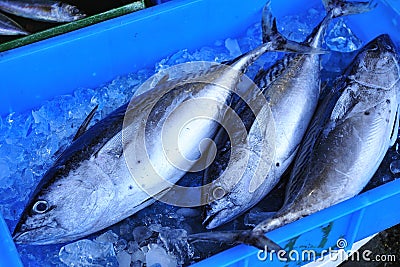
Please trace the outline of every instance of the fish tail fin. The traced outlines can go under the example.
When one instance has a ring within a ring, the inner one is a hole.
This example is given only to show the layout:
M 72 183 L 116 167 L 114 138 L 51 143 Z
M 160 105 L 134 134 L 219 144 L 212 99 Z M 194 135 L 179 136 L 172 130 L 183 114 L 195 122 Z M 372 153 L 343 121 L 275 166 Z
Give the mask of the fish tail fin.
M 264 6 L 262 12 L 262 20 L 261 24 L 262 28 L 262 35 L 263 43 L 270 41 L 272 35 L 273 36 L 279 34 L 279 33 L 276 26 L 276 21 L 272 14 L 271 7 L 271 2 L 272 1 L 268 0 Z
M 270 43 L 273 48 L 273 50 L 277 51 L 298 53 L 305 54 L 324 54 L 328 52 L 317 48 L 311 47 L 308 45 L 289 40 L 280 33 L 279 32 L 277 26 L 276 18 L 273 16 L 271 8 L 271 2 L 272 1 L 268 0 L 263 9 L 262 14 L 262 37 L 263 43 Z
M 325 8 L 328 13 L 331 13 L 333 18 L 355 14 L 359 14 L 364 13 L 370 11 L 375 8 L 377 4 L 373 1 L 363 2 L 353 2 L 341 0 L 322 0 Z
M 224 232 L 220 231 L 200 233 L 189 235 L 188 239 L 192 242 L 205 241 L 209 242 L 209 241 L 226 243 L 233 244 L 247 244 L 255 247 L 262 250 L 266 249 L 270 251 L 273 250 L 278 251 L 283 250 L 278 244 L 267 238 L 263 232 L 261 232 L 250 230 L 243 230 L 239 231 L 230 231 Z

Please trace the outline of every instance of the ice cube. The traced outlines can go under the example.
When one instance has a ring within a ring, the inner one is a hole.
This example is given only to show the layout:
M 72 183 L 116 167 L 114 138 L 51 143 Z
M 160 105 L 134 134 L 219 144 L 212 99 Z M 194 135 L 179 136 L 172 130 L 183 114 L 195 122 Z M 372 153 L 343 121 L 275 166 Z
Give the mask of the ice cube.
M 141 251 L 146 254 L 149 250 L 148 246 L 144 246 L 140 248 Z
M 232 58 L 235 58 L 241 55 L 242 53 L 242 52 L 239 46 L 237 39 L 226 38 L 228 39 L 225 40 L 225 46 L 228 50 Z
M 159 233 L 163 228 L 164 227 L 160 224 L 153 224 L 149 226 L 149 230 L 150 230 L 154 232 L 158 232 Z M 167 212 L 166 210 L 165 212 Z
M 72 243 L 68 244 L 62 247 L 59 252 L 59 257 L 60 261 L 69 266 L 96 266 L 118 267 L 118 262 L 114 250 L 112 243 L 101 243 L 95 242 L 87 239 L 83 239 Z
M 216 50 L 208 47 L 204 47 L 199 50 L 195 52 L 194 52 L 193 56 L 195 60 L 199 61 L 220 62 L 226 60 L 227 58 L 222 56 L 216 55 L 215 51 Z
M 328 33 L 326 39 L 326 43 L 329 49 L 336 51 L 345 52 L 351 52 L 360 49 L 362 46 L 362 41 L 354 35 L 350 28 L 345 24 L 343 19 L 339 19 L 333 27 Z
M 170 65 L 173 65 L 187 62 L 192 61 L 194 60 L 193 56 L 186 50 L 188 49 L 183 49 L 185 50 L 180 51 L 172 56 L 169 61 Z
M 150 244 L 149 246 L 149 250 L 146 254 L 146 266 L 153 267 L 151 266 L 172 267 L 176 267 L 177 265 L 177 261 L 175 257 L 169 254 L 160 246 L 156 244 Z
M 136 250 L 140 249 L 140 248 L 137 242 L 135 241 L 129 241 L 127 247 L 127 249 L 128 253 L 132 253 L 131 254 L 135 252 Z
M 96 238 L 95 239 L 94 241 L 100 243 L 110 243 L 112 244 L 117 242 L 118 240 L 118 235 L 113 232 L 112 230 L 108 230 L 108 231 L 102 234 Z
M 124 251 L 119 251 L 116 256 L 119 266 L 120 267 L 130 267 L 131 261 L 131 256 L 128 252 Z
M 32 133 L 33 127 L 33 118 L 32 116 L 28 116 L 28 117 L 25 122 L 24 125 L 23 136 L 27 137 Z
M 127 241 L 124 239 L 119 239 L 118 241 L 114 243 L 114 247 L 116 252 L 118 253 L 119 251 L 123 251 L 127 246 Z
M 145 261 L 145 254 L 143 250 L 138 247 L 133 250 L 132 251 L 132 261 L 139 261 L 144 263 Z
M 195 253 L 187 240 L 187 232 L 182 229 L 171 229 L 166 227 L 160 230 L 159 237 L 169 253 L 176 255 L 179 264 L 184 264 L 188 258 L 189 258 Z
M 122 224 L 120 227 L 119 232 L 120 236 L 125 236 L 131 233 L 131 228 L 129 224 Z
M 134 228 L 132 232 L 134 239 L 138 244 L 140 244 L 148 239 L 152 236 L 152 232 L 148 227 L 144 226 L 139 226 L 135 228 Z
M 262 41 L 262 32 L 261 23 L 256 23 L 256 24 L 248 29 L 246 35 L 247 35 L 243 40 L 248 42 L 248 50 L 250 50 L 256 48 Z
M 9 166 L 10 164 L 4 159 L 0 159 L 0 187 L 6 188 L 11 186 L 13 183 L 13 182 L 10 176 L 11 174 L 11 172 Z

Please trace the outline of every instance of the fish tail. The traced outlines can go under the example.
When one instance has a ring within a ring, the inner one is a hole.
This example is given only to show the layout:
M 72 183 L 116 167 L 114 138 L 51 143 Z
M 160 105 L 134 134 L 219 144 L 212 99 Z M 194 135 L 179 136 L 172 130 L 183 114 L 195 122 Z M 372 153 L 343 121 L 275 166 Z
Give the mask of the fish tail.
M 277 34 L 279 34 L 276 27 L 276 21 L 275 24 L 275 28 L 274 25 L 274 21 L 275 19 L 272 14 L 271 7 L 271 2 L 272 1 L 268 0 L 264 6 L 262 13 L 262 20 L 261 24 L 262 28 L 262 33 L 263 43 L 270 41 L 271 37 Z
M 270 43 L 271 47 L 274 47 L 271 50 L 286 52 L 300 53 L 305 54 L 323 54 L 328 52 L 317 48 L 311 47 L 308 45 L 289 40 L 278 32 L 276 18 L 273 16 L 271 8 L 271 2 L 272 1 L 268 0 L 264 6 L 262 13 L 262 35 L 263 43 Z
M 339 0 L 322 0 L 326 10 L 329 13 L 331 13 L 333 18 L 355 14 L 359 14 L 364 13 L 370 11 L 376 7 L 376 3 L 374 1 L 362 2 L 354 2 Z
M 267 238 L 263 232 L 250 230 L 243 230 L 239 231 L 227 231 L 225 232 L 221 231 L 209 232 L 193 234 L 188 236 L 189 241 L 193 242 L 202 241 L 206 241 L 219 242 L 231 244 L 247 244 L 255 247 L 262 250 L 268 249 L 266 250 L 270 251 L 272 250 L 276 251 L 283 250 L 278 244 Z

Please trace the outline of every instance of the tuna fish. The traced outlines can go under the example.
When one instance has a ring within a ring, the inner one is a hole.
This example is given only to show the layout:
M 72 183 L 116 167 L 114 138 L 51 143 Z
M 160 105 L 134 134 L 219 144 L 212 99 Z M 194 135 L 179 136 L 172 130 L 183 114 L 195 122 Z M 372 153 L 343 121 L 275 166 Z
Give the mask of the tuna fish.
M 282 209 L 271 218 L 259 224 L 254 230 L 266 232 L 355 196 L 362 190 L 375 173 L 383 159 L 389 147 L 396 141 L 399 124 L 399 117 L 398 110 L 399 106 L 400 72 L 399 59 L 393 43 L 388 35 L 381 35 L 373 40 L 363 48 L 342 78 L 324 100 L 316 114 L 309 129 L 293 168 L 287 189 L 285 202 Z
M 198 148 L 202 140 L 213 138 L 218 128 L 218 123 L 222 118 L 245 69 L 264 53 L 270 50 L 291 50 L 295 47 L 304 52 L 313 52 L 313 49 L 284 40 L 282 36 L 271 36 L 269 41 L 235 60 L 228 67 L 224 65 L 214 65 L 202 72 L 188 75 L 178 80 L 161 79 L 152 89 L 133 98 L 131 102 L 117 109 L 108 116 L 85 131 L 88 121 L 84 122 L 73 142 L 61 155 L 46 173 L 35 190 L 14 231 L 13 238 L 17 243 L 46 244 L 66 242 L 80 238 L 105 228 L 131 215 L 152 203 L 157 195 L 162 195 L 194 165 L 195 161 L 186 159 L 196 159 L 201 155 Z M 195 121 L 197 115 L 204 119 Z
M 319 106 L 302 143 L 291 174 L 283 207 L 274 215 L 258 224 L 253 230 L 232 233 L 226 232 L 203 233 L 194 235 L 192 239 L 222 240 L 230 242 L 245 243 L 264 249 L 266 245 L 271 248 L 270 241 L 264 234 L 274 229 L 331 206 L 357 195 L 369 181 L 382 161 L 387 150 L 396 141 L 399 124 L 399 108 L 400 70 L 398 54 L 393 43 L 388 35 L 381 35 L 363 47 L 356 57 Z
M 258 142 L 260 138 L 259 123 L 253 123 L 255 118 L 249 107 L 243 108 L 240 102 L 235 108 L 240 115 L 249 132 L 250 145 L 251 149 L 249 159 L 249 163 L 240 181 L 232 188 L 224 188 L 227 193 L 221 198 L 215 200 L 205 207 L 206 215 L 204 223 L 207 229 L 212 229 L 232 220 L 242 214 L 262 200 L 274 187 L 293 160 L 309 123 L 316 109 L 320 93 L 320 56 L 316 54 L 289 54 L 277 62 L 269 70 L 262 70 L 256 75 L 255 82 L 267 99 L 273 115 L 270 119 L 274 120 L 276 142 L 272 150 L 275 150 L 274 163 L 271 167 L 265 164 L 265 168 L 256 170 L 255 166 L 266 159 L 262 157 L 269 157 L 273 151 L 261 153 L 263 144 Z M 325 17 L 309 36 L 304 43 L 317 49 L 321 48 L 325 31 L 332 18 L 369 11 L 371 8 L 370 3 L 349 3 L 337 1 L 324 1 L 327 12 Z M 205 172 L 205 182 L 209 182 L 221 172 L 221 165 L 225 168 L 230 156 L 230 141 L 222 128 L 217 135 L 215 140 L 222 148 L 215 161 Z M 272 19 L 270 8 L 267 4 L 263 14 L 263 33 L 264 39 L 276 31 L 276 26 L 270 27 Z M 258 119 L 261 123 L 273 126 L 271 121 Z M 232 164 L 232 168 L 239 168 Z
M 10 18 L 0 13 L 0 35 L 28 35 L 29 33 L 22 28 L 19 24 Z
M 87 15 L 84 14 L 74 6 L 57 1 L 45 0 L 0 0 L 0 10 L 18 16 L 32 19 L 41 21 L 54 22 L 69 22 L 77 20 L 85 17 Z

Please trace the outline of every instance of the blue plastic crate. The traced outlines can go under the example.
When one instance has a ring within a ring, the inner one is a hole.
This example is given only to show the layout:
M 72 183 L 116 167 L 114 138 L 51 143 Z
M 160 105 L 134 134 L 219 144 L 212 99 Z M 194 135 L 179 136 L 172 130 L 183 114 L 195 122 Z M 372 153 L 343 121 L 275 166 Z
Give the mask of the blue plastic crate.
M 120 75 L 127 74 L 148 66 L 179 50 L 199 48 L 216 40 L 239 35 L 260 19 L 261 9 L 266 1 L 254 0 L 243 1 L 239 0 L 177 0 L 111 20 L 20 48 L 0 53 L 0 71 L 1 75 L 0 90 L 0 114 L 4 115 L 13 112 L 19 112 L 39 106 L 46 100 L 55 96 L 68 93 L 78 87 L 96 87 Z M 395 209 L 400 203 L 400 181 L 396 180 L 332 207 L 270 232 L 268 236 L 283 246 L 301 249 L 305 247 L 315 247 L 320 251 L 335 246 L 338 238 L 346 238 L 348 249 L 355 242 L 400 222 L 400 213 Z M 354 33 L 366 42 L 382 33 L 389 33 L 398 44 L 400 40 L 399 19 L 400 6 L 396 1 L 390 2 L 382 0 L 377 9 L 369 13 L 346 19 Z M 283 266 L 289 263 L 276 261 L 267 263 L 258 259 L 258 250 L 248 246 L 240 245 L 195 264 L 195 266 L 259 266 L 269 264 L 275 266 Z M 5 223 L 0 216 L 0 266 L 22 266 Z M 271 1 L 276 16 L 295 14 L 300 10 L 305 10 L 320 1 L 284 0 Z M 292 262 L 288 265 L 298 265 L 300 262 Z

